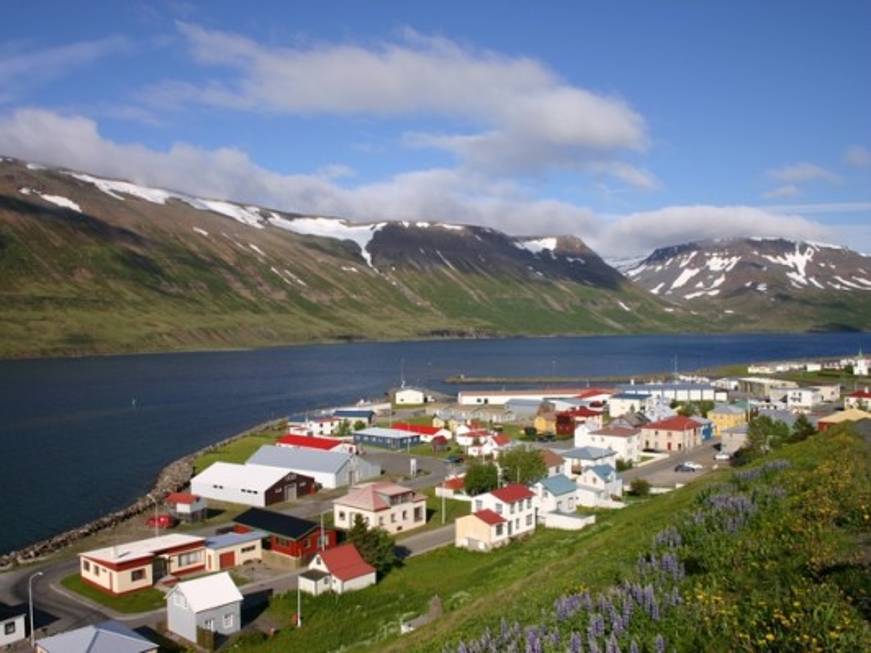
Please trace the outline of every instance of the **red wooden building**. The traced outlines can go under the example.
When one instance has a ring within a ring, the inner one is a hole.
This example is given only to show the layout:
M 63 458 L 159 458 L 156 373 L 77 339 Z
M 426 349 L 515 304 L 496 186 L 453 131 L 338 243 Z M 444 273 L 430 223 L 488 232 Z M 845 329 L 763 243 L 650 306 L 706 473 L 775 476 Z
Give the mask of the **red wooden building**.
M 327 527 L 322 532 L 318 523 L 289 515 L 252 507 L 234 519 L 236 532 L 247 532 L 251 530 L 259 530 L 268 533 L 269 537 L 265 544 L 264 549 L 286 556 L 300 563 L 308 562 L 318 551 L 333 548 L 337 542 L 337 531 Z

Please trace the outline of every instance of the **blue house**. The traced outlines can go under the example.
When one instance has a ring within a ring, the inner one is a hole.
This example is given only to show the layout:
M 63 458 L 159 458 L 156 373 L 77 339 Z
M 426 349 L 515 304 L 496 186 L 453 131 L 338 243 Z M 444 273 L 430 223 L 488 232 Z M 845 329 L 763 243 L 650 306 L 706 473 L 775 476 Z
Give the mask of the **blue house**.
M 420 434 L 402 430 L 396 429 L 376 427 L 371 427 L 355 432 L 353 435 L 354 443 L 360 445 L 369 445 L 382 448 L 397 450 L 405 449 L 420 443 Z

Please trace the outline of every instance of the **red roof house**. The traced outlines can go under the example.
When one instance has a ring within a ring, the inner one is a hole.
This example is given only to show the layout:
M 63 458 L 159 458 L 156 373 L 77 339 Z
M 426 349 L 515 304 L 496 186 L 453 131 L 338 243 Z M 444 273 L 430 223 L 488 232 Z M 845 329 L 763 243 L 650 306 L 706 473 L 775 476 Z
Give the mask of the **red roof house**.
M 641 429 L 643 448 L 664 451 L 680 451 L 701 444 L 701 424 L 695 420 L 681 415 L 677 415 L 665 419 L 643 425 Z
M 297 435 L 285 435 L 278 439 L 276 444 L 280 446 L 296 448 L 305 448 L 329 451 L 346 443 L 341 440 L 333 438 L 325 438 L 313 436 Z
M 504 503 L 514 503 L 534 496 L 533 492 L 527 487 L 521 484 L 510 484 L 492 491 L 491 494 Z
M 364 560 L 353 543 L 347 543 L 334 548 L 318 552 L 312 560 L 307 570 L 300 575 L 298 580 L 300 590 L 316 595 L 328 591 L 332 591 L 339 594 L 349 591 L 358 590 L 375 584 L 377 580 L 377 572 L 375 568 Z

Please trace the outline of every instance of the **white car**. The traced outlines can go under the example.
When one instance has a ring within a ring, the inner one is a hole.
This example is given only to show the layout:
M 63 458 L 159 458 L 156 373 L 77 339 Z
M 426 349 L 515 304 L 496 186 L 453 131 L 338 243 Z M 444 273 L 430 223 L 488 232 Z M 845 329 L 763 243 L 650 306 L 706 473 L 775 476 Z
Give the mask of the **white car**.
M 693 461 L 688 461 L 683 463 L 685 466 L 697 471 L 700 470 L 704 469 L 704 466 L 698 463 L 692 462 Z
M 719 452 L 714 456 L 714 460 L 719 461 L 727 461 L 731 459 L 731 455 L 729 453 L 723 452 Z

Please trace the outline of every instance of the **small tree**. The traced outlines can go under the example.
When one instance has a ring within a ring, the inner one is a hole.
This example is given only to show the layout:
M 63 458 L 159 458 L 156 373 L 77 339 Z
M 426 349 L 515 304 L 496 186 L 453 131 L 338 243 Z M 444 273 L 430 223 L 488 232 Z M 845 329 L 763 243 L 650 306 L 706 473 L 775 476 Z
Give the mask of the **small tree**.
M 616 471 L 620 472 L 625 471 L 632 468 L 634 464 L 630 461 L 627 461 L 619 457 L 616 461 Z
M 357 431 L 362 430 L 366 428 L 366 424 L 365 422 L 361 420 L 356 420 L 353 426 L 354 431 Z
M 348 532 L 348 541 L 354 544 L 363 559 L 375 568 L 381 576 L 385 574 L 397 563 L 395 551 L 395 541 L 384 529 L 378 528 L 369 529 L 361 515 L 356 514 L 352 527 Z
M 338 437 L 343 437 L 347 436 L 351 434 L 351 428 L 349 422 L 346 420 L 342 420 L 335 429 L 334 434 Z
M 464 479 L 464 489 L 468 495 L 473 496 L 491 491 L 498 486 L 498 469 L 491 463 L 484 463 L 474 460 L 468 465 Z
M 792 431 L 789 440 L 791 442 L 798 442 L 806 439 L 815 433 L 815 430 L 813 426 L 804 414 L 801 414 L 796 420 L 792 427 Z
M 630 493 L 635 496 L 644 497 L 649 495 L 651 486 L 647 480 L 640 478 L 635 478 L 630 485 Z
M 538 433 L 537 429 L 533 426 L 528 426 L 523 429 L 525 439 L 534 440 Z
M 547 471 L 541 452 L 537 449 L 525 445 L 513 447 L 504 452 L 500 455 L 499 462 L 502 472 L 503 478 L 506 482 L 515 483 L 529 484 L 545 476 Z
M 784 422 L 773 420 L 767 416 L 763 415 L 752 418 L 748 426 L 748 432 L 747 447 L 758 453 L 764 453 L 780 446 L 784 443 L 789 436 L 789 428 Z

